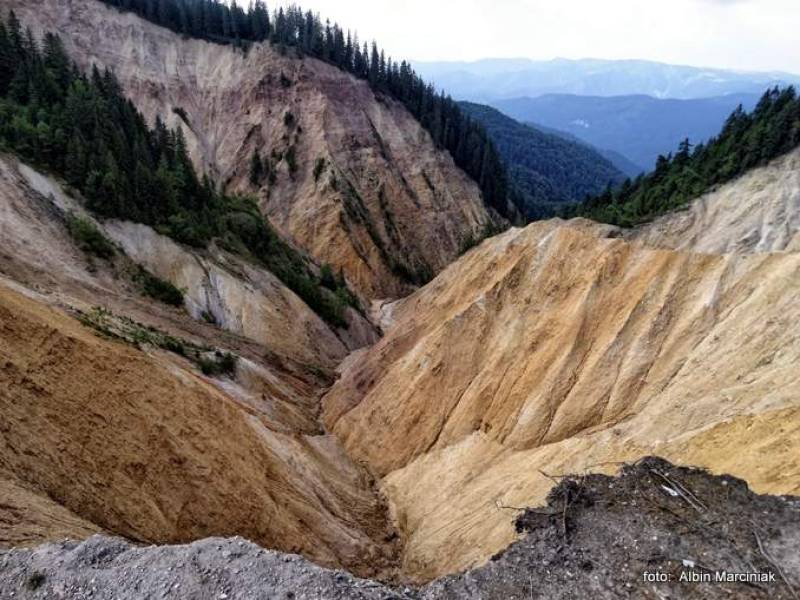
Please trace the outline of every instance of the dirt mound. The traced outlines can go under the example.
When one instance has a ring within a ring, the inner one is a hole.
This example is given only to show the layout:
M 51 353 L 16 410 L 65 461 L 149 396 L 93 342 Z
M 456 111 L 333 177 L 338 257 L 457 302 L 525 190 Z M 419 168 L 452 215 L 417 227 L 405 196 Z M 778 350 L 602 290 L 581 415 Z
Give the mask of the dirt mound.
M 203 540 L 184 546 L 136 547 L 120 539 L 95 536 L 82 543 L 64 542 L 27 550 L 0 551 L 0 591 L 21 598 L 91 598 L 123 600 L 145 597 L 183 597 L 225 599 L 278 598 L 389 598 L 422 599 L 597 598 L 794 598 L 793 588 L 800 583 L 800 563 L 796 550 L 800 542 L 800 500 L 754 495 L 743 481 L 730 477 L 713 477 L 702 471 L 677 468 L 659 459 L 646 459 L 623 469 L 620 477 L 591 476 L 563 478 L 549 495 L 547 507 L 523 510 L 515 522 L 524 537 L 483 567 L 436 581 L 422 588 L 389 587 L 373 581 L 355 579 L 345 572 L 324 570 L 299 557 L 264 550 L 240 538 Z M 726 581 L 732 573 L 747 574 L 748 582 Z M 517 510 L 505 507 L 509 521 Z
M 729 476 L 714 477 L 701 470 L 678 468 L 661 459 L 647 458 L 623 469 L 619 477 L 596 475 L 566 477 L 556 476 L 561 482 L 551 490 L 546 507 L 527 509 L 517 518 L 516 527 L 525 536 L 485 566 L 465 574 L 447 577 L 425 588 L 425 598 L 538 598 L 557 599 L 580 598 L 786 598 L 796 598 L 795 592 L 800 582 L 800 499 L 754 495 L 743 481 Z M 747 582 L 727 580 L 729 574 L 747 574 Z
M 246 52 L 225 46 L 189 39 L 93 0 L 4 0 L 4 8 L 13 9 L 37 36 L 47 30 L 60 33 L 70 57 L 86 70 L 93 64 L 113 69 L 128 96 L 152 123 L 158 115 L 171 126 L 183 128 L 194 163 L 233 191 L 255 192 L 248 180 L 251 155 L 257 149 L 275 175 L 259 191 L 262 208 L 274 225 L 319 260 L 343 269 L 351 282 L 369 297 L 397 297 L 442 269 L 457 256 L 462 243 L 480 233 L 489 219 L 476 184 L 457 168 L 448 154 L 436 148 L 429 135 L 400 103 L 384 95 L 376 96 L 367 83 L 319 60 L 282 55 L 267 44 L 256 44 Z

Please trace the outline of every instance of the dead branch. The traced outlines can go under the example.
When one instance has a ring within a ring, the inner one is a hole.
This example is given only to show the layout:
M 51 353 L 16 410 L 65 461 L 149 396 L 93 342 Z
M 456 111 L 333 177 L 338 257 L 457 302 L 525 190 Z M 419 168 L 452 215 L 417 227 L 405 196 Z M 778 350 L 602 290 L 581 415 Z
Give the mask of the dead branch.
M 760 553 L 768 563 L 772 565 L 780 575 L 795 600 L 798 600 L 798 596 L 796 591 L 784 573 L 780 565 L 767 552 L 763 545 L 760 537 L 754 523 L 753 531 Z
M 701 514 L 706 509 L 705 505 L 701 502 L 687 489 L 678 482 L 674 481 L 664 474 L 651 468 L 651 472 L 660 477 L 691 506 Z

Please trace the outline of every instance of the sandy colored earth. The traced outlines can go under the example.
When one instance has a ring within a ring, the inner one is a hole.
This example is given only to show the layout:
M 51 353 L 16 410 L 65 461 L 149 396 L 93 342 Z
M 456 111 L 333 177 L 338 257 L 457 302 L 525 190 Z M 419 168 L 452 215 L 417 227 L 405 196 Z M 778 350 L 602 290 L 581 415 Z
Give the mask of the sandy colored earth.
M 343 269 L 351 283 L 368 297 L 396 297 L 410 291 L 419 279 L 435 274 L 455 258 L 463 241 L 479 233 L 490 219 L 475 183 L 456 167 L 449 155 L 436 149 L 429 135 L 395 99 L 373 93 L 368 84 L 316 59 L 283 56 L 266 44 L 256 44 L 245 53 L 232 48 L 183 37 L 93 0 L 5 0 L 4 7 L 14 9 L 25 25 L 39 35 L 46 31 L 59 32 L 71 57 L 85 70 L 93 64 L 114 70 L 126 93 L 152 123 L 158 115 L 171 127 L 182 127 L 195 165 L 233 190 L 258 193 L 264 211 L 274 225 L 321 262 Z M 277 178 L 259 190 L 252 189 L 248 180 L 250 159 L 255 149 L 272 162 Z M 293 173 L 283 158 L 292 149 L 298 169 Z M 319 160 L 324 166 L 318 176 L 313 175 Z M 186 122 L 174 111 L 180 108 L 187 116 Z M 292 125 L 284 123 L 287 112 L 293 116 Z
M 761 253 L 755 244 L 750 253 L 716 254 L 660 249 L 620 238 L 607 227 L 581 222 L 548 221 L 509 231 L 484 242 L 410 297 L 384 307 L 387 335 L 377 344 L 346 364 L 342 377 L 324 397 L 324 420 L 353 457 L 378 473 L 400 527 L 407 533 L 402 569 L 413 578 L 423 580 L 477 565 L 510 543 L 517 535 L 502 506 L 530 506 L 542 502 L 553 482 L 541 474 L 614 470 L 616 462 L 653 454 L 743 477 L 759 492 L 798 494 L 800 483 L 800 254 L 791 252 Z M 750 175 L 721 191 L 725 202 L 763 208 L 761 195 L 748 195 L 754 181 L 779 175 L 784 182 L 795 181 L 791 156 Z M 795 211 L 790 201 L 783 214 L 788 220 L 776 230 L 796 235 Z M 721 204 L 714 214 L 728 215 Z M 665 219 L 660 228 L 672 232 Z
M 112 262 L 90 257 L 77 248 L 64 226 L 66 212 L 86 213 L 54 180 L 5 155 L 0 159 L 0 232 L 4 241 L 0 262 L 0 459 L 0 545 L 27 545 L 65 537 L 82 538 L 99 530 L 149 542 L 181 542 L 211 535 L 244 535 L 266 546 L 300 552 L 323 563 L 378 574 L 391 567 L 394 533 L 370 475 L 350 461 L 335 438 L 323 433 L 317 419 L 320 391 L 355 339 L 342 339 L 271 274 L 213 248 L 208 252 L 188 251 L 145 227 L 116 222 L 94 223 L 121 247 Z M 101 337 L 75 319 L 76 311 L 90 312 L 96 306 L 191 343 L 220 348 L 239 356 L 235 379 L 202 377 L 197 367 L 182 357 L 145 344 L 140 348 Z M 135 260 L 186 290 L 186 308 L 171 308 L 144 297 L 129 275 Z M 218 324 L 207 324 L 197 313 L 208 310 Z
M 0 430 L 0 475 L 4 495 L 17 495 L 21 487 L 42 498 L 43 514 L 36 515 L 35 522 L 58 521 L 58 513 L 45 499 L 49 498 L 83 519 L 63 518 L 49 535 L 81 536 L 98 527 L 135 540 L 164 543 L 186 541 L 212 535 L 242 534 L 264 546 L 303 553 L 323 564 L 349 566 L 355 570 L 380 572 L 391 560 L 384 541 L 393 533 L 367 473 L 350 463 L 333 436 L 286 433 L 264 413 L 225 394 L 189 366 L 100 337 L 68 316 L 0 285 L 0 410 L 4 417 Z M 38 534 L 26 540 L 16 532 L 4 542 L 38 541 Z M 35 505 L 26 510 L 37 513 Z

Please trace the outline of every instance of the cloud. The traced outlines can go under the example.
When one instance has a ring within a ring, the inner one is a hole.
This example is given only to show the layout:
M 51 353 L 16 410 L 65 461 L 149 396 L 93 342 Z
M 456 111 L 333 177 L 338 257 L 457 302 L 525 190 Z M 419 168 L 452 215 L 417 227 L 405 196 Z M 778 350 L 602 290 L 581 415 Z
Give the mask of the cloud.
M 744 70 L 777 70 L 800 73 L 800 46 L 797 42 L 797 33 L 800 29 L 800 0 L 672 0 L 665 2 L 634 0 L 606 0 L 600 3 L 581 0 L 445 0 L 299 0 L 344 26 L 357 30 L 361 41 L 376 39 L 392 56 L 418 60 L 471 60 L 490 57 L 565 58 L 638 58 L 670 63 Z M 266 0 L 273 7 L 293 0 Z

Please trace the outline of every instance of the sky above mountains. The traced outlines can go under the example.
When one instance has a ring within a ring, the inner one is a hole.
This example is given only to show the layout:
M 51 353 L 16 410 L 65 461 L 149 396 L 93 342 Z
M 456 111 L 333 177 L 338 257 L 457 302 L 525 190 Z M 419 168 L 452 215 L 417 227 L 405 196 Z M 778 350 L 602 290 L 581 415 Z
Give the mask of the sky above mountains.
M 800 27 L 800 3 L 796 0 L 607 0 L 601 2 L 592 0 L 445 0 L 310 0 L 304 4 L 347 27 L 358 29 L 361 40 L 374 38 L 394 56 L 419 60 L 474 60 L 487 57 L 523 57 L 536 59 L 593 57 L 612 59 L 635 58 L 678 64 L 748 70 L 800 72 L 800 44 L 796 41 Z

